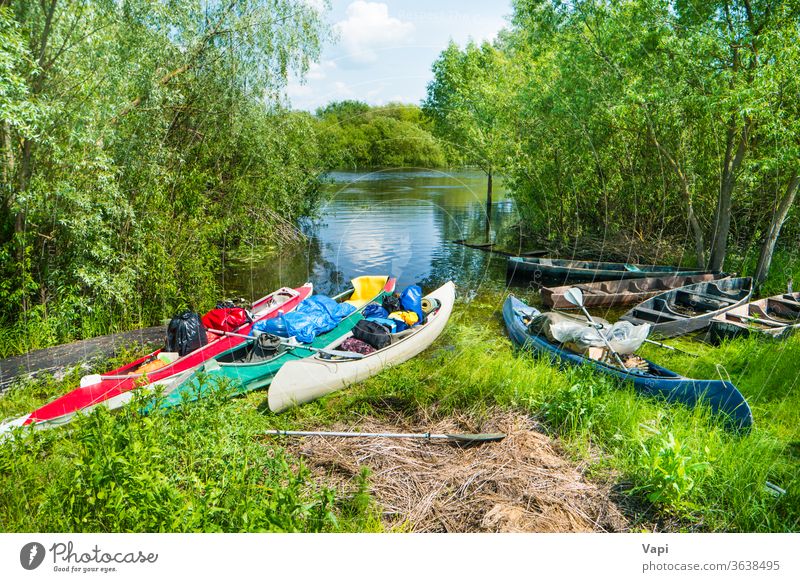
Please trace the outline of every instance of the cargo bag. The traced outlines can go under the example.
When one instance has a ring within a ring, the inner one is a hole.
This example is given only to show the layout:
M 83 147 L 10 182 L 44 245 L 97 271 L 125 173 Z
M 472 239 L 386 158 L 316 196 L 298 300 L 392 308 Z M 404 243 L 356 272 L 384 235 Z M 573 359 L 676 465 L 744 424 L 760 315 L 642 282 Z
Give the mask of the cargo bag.
M 422 289 L 417 285 L 408 286 L 400 295 L 399 299 L 402 309 L 396 311 L 410 311 L 417 315 L 416 321 L 410 321 L 410 318 L 404 317 L 402 318 L 409 326 L 424 322 L 426 314 L 422 311 Z
M 240 327 L 252 321 L 246 310 L 238 307 L 219 307 L 210 311 L 203 316 L 202 322 L 206 329 L 212 329 L 224 331 L 234 331 Z
M 168 326 L 166 347 L 168 352 L 177 352 L 181 358 L 191 352 L 207 344 L 207 338 L 206 331 L 198 314 L 191 311 L 186 311 L 173 317 Z
M 366 320 L 360 320 L 354 327 L 352 332 L 354 337 L 368 344 L 378 350 L 388 346 L 391 342 L 391 337 L 389 331 L 385 327 L 378 323 Z

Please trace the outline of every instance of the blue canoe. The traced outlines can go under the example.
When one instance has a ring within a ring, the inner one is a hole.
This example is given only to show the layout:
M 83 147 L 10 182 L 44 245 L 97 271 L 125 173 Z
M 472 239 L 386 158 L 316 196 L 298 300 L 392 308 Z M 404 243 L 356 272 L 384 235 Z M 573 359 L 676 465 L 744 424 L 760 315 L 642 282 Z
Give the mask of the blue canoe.
M 650 395 L 659 395 L 670 401 L 677 401 L 693 407 L 700 402 L 708 404 L 715 413 L 721 413 L 727 417 L 734 428 L 742 430 L 749 430 L 753 423 L 752 412 L 744 397 L 732 383 L 720 380 L 699 380 L 687 378 L 648 361 L 649 368 L 648 372 L 626 371 L 561 348 L 541 336 L 529 333 L 523 318 L 536 316 L 541 312 L 510 295 L 504 303 L 503 315 L 510 337 L 518 345 L 548 356 L 553 360 L 558 359 L 573 365 L 589 364 L 598 370 L 622 381 L 632 381 L 637 391 Z

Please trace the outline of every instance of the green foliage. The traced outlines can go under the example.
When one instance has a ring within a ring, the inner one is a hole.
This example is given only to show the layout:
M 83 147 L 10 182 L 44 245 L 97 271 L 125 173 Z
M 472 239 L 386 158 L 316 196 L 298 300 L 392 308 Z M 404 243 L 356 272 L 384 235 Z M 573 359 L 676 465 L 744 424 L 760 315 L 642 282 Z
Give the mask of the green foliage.
M 279 445 L 254 439 L 264 422 L 255 409 L 242 401 L 231 403 L 218 394 L 176 410 L 170 415 L 155 413 L 147 417 L 138 412 L 148 399 L 144 392 L 125 409 L 115 415 L 102 408 L 74 422 L 69 429 L 24 434 L 0 447 L 0 517 L 5 531 L 144 532 L 344 531 L 374 528 L 370 500 L 366 490 L 366 476 L 361 477 L 354 497 L 312 485 L 310 474 L 301 462 L 287 455 Z
M 586 382 L 574 384 L 565 389 L 556 390 L 543 404 L 542 409 L 543 415 L 547 422 L 561 431 L 572 434 L 591 428 L 592 424 L 598 415 L 600 406 L 595 393 L 594 378 L 589 377 Z
M 330 165 L 341 167 L 443 167 L 447 161 L 440 144 L 429 131 L 429 123 L 418 106 L 396 103 L 375 107 L 356 101 L 333 102 L 317 110 L 318 128 L 323 150 L 331 153 Z
M 641 444 L 641 453 L 638 460 L 639 470 L 637 477 L 640 484 L 632 491 L 644 491 L 649 501 L 664 507 L 671 511 L 683 511 L 689 508 L 688 498 L 695 486 L 697 479 L 709 470 L 710 463 L 706 460 L 698 461 L 694 459 L 691 452 L 686 450 L 670 431 L 665 434 L 658 432 Z M 709 451 L 707 446 L 704 452 L 707 457 Z
M 281 109 L 279 96 L 290 71 L 302 75 L 328 32 L 316 8 L 296 0 L 220 2 L 212 5 L 190 0 L 162 4 L 138 1 L 128 2 L 12 2 L 0 9 L 0 167 L 3 177 L 0 223 L 0 321 L 10 337 L 31 338 L 26 347 L 39 347 L 72 338 L 160 321 L 181 307 L 204 308 L 212 304 L 218 291 L 217 275 L 223 256 L 243 243 L 280 243 L 297 238 L 295 219 L 312 211 L 319 198 L 319 174 L 327 167 L 312 118 Z
M 780 202 L 797 173 L 800 156 L 800 83 L 795 72 L 800 64 L 798 21 L 800 5 L 796 0 L 774 2 L 685 2 L 670 0 L 599 1 L 515 0 L 510 26 L 490 45 L 448 46 L 432 66 L 433 76 L 424 108 L 434 121 L 437 134 L 459 146 L 469 161 L 504 175 L 521 213 L 521 224 L 535 240 L 548 239 L 557 248 L 580 248 L 582 240 L 626 241 L 629 252 L 650 261 L 663 261 L 663 245 L 680 249 L 681 261 L 722 268 L 729 244 L 736 255 L 755 253 L 766 243 Z M 790 209 L 781 234 L 786 249 L 798 251 L 798 213 Z
M 489 174 L 503 167 L 510 150 L 513 146 L 513 127 L 515 120 L 508 116 L 511 112 L 509 107 L 518 76 L 511 62 L 511 55 L 486 42 L 479 46 L 470 41 L 463 51 L 452 41 L 432 67 L 434 79 L 428 86 L 427 95 L 423 107 L 424 112 L 431 117 L 436 133 L 459 159 L 479 167 Z

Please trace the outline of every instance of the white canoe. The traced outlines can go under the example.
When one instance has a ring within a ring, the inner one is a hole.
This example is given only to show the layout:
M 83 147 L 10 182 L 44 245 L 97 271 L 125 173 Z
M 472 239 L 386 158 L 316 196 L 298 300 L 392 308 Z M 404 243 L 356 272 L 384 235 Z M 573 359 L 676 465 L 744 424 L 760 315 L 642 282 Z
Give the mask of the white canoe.
M 378 373 L 386 368 L 406 361 L 423 351 L 441 334 L 452 312 L 455 299 L 455 286 L 451 281 L 426 296 L 438 300 L 440 306 L 437 311 L 429 315 L 426 324 L 397 334 L 390 345 L 363 358 L 355 360 L 335 359 L 325 359 L 317 355 L 284 364 L 273 380 L 268 393 L 269 408 L 274 412 L 281 412 L 298 405 L 309 402 L 362 381 Z

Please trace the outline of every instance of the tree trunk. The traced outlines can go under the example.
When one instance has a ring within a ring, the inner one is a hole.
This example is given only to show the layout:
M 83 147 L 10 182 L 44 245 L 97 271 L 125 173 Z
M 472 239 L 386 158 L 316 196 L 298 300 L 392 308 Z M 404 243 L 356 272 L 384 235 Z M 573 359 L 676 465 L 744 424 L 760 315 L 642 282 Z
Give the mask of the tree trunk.
M 756 285 L 759 285 L 765 281 L 768 275 L 776 243 L 783 225 L 788 215 L 790 209 L 794 201 L 800 182 L 800 176 L 796 171 L 792 177 L 780 202 L 774 214 L 766 237 L 763 244 L 754 276 Z
M 694 211 L 691 192 L 688 187 L 688 183 L 684 183 L 684 195 L 687 206 L 687 217 L 694 241 L 696 258 L 698 267 L 702 268 L 706 261 L 704 243 L 703 233 Z
M 668 149 L 664 147 L 658 139 L 648 110 L 645 104 L 641 104 L 645 115 L 651 139 L 659 152 L 665 156 L 671 167 L 680 180 L 682 193 L 686 204 L 687 214 L 687 220 L 693 236 L 697 263 L 698 267 L 702 267 L 706 262 L 704 240 L 703 233 L 693 208 L 693 197 L 688 177 L 677 160 Z
M 732 201 L 732 195 L 735 188 L 739 170 L 743 161 L 748 148 L 749 120 L 743 126 L 735 155 L 733 155 L 733 147 L 735 139 L 735 130 L 729 126 L 726 152 L 722 170 L 722 178 L 717 205 L 711 251 L 708 267 L 711 270 L 721 270 L 726 256 L 727 248 L 727 241 L 730 228 Z
M 493 180 L 492 171 L 490 170 L 487 174 L 487 194 L 486 207 L 487 217 L 491 218 L 492 208 L 492 198 Z
M 6 209 L 10 212 L 12 201 L 11 191 L 13 178 L 15 170 L 15 160 L 11 135 L 11 128 L 5 121 L 2 125 L 2 145 L 4 152 L 4 159 L 2 165 L 2 172 L 4 189 L 8 190 L 3 194 L 6 196 L 5 203 Z
M 491 169 L 487 171 L 487 188 L 486 211 L 486 218 L 485 229 L 486 241 L 490 243 L 490 235 L 491 227 L 490 225 L 492 209 L 492 171 Z

